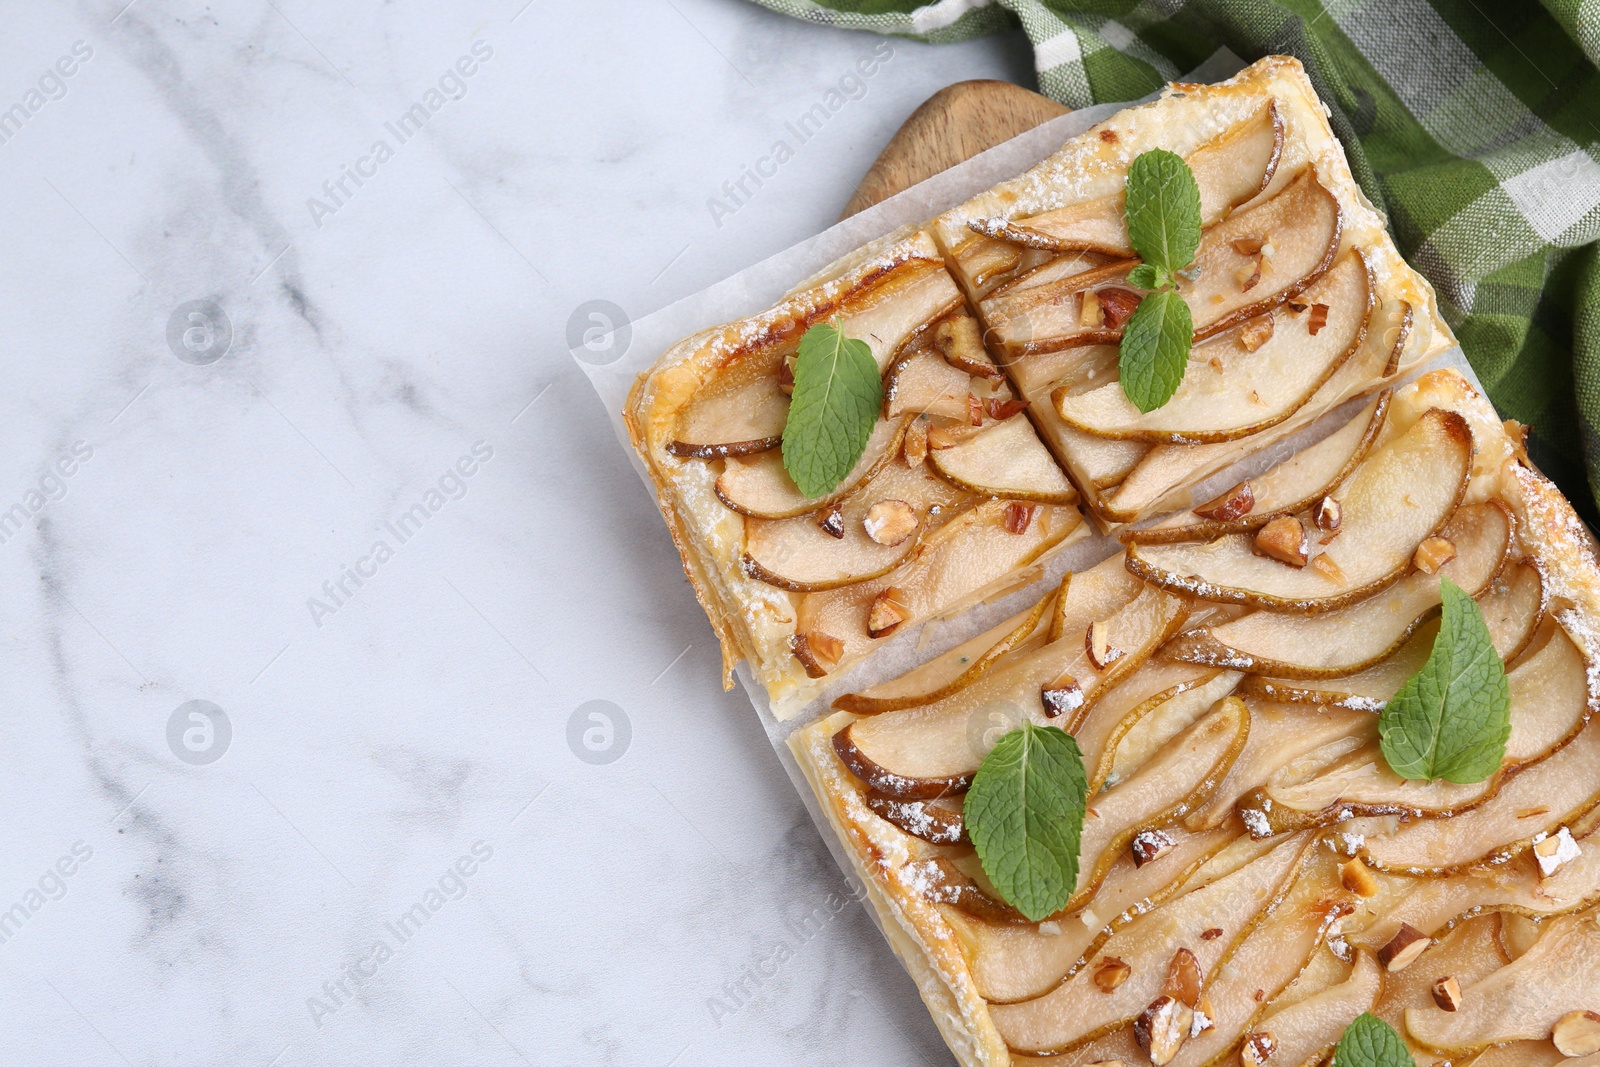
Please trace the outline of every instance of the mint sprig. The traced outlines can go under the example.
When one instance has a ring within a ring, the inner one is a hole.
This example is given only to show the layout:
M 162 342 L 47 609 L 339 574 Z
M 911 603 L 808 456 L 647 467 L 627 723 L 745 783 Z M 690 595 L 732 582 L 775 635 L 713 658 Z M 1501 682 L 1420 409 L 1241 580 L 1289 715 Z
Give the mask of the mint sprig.
M 1363 1013 L 1350 1023 L 1337 1044 L 1332 1060 L 1332 1067 L 1414 1067 L 1414 1059 L 1403 1040 L 1390 1025 L 1370 1013 Z
M 1057 727 L 1042 727 L 1025 721 L 1021 727 L 1004 735 L 984 759 L 964 800 L 963 818 L 983 870 L 1002 897 L 1031 921 L 1040 921 L 1062 908 L 1073 894 L 1077 883 L 1081 834 L 1087 802 L 1087 778 L 1082 755 L 1074 738 Z
M 822 498 L 838 486 L 854 467 L 865 448 L 882 404 L 882 382 L 869 346 L 862 340 L 847 337 L 834 324 L 822 323 L 811 326 L 801 338 L 794 368 L 794 387 L 781 441 L 782 464 L 805 498 Z
M 1476 601 L 1448 578 L 1441 575 L 1442 619 L 1432 650 L 1423 667 L 1404 684 L 1379 715 L 1380 745 L 1384 758 L 1396 773 L 1410 780 L 1442 779 L 1457 783 L 1482 782 L 1501 766 L 1510 732 L 1509 687 L 1504 668 Z
M 1181 157 L 1160 148 L 1137 155 L 1128 173 L 1125 206 L 1130 242 L 1142 261 L 1129 272 L 1128 283 L 1150 291 L 1125 325 L 1120 347 L 1119 376 L 1125 396 L 1145 414 L 1169 401 L 1184 378 L 1193 328 L 1191 311 L 1174 289 L 1174 275 L 1191 264 L 1201 238 L 1200 192 L 1192 171 Z

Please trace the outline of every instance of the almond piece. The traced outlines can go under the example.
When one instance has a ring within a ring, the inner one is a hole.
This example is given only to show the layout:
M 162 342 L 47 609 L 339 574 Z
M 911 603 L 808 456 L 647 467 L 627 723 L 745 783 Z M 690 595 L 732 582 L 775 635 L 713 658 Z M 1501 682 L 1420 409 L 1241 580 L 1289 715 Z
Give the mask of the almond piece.
M 1074 713 L 1084 705 L 1085 695 L 1075 679 L 1068 676 L 1063 676 L 1051 685 L 1041 690 L 1041 699 L 1046 717 L 1054 718 L 1066 714 Z
M 1193 1038 L 1215 1027 L 1214 1018 L 1216 1014 L 1208 994 L 1202 992 L 1194 1008 L 1191 1026 L 1188 1037 Z
M 1163 1067 L 1173 1059 L 1188 1036 L 1193 1023 L 1193 1010 L 1172 996 L 1164 995 L 1155 999 L 1133 1023 L 1134 1036 L 1141 1049 L 1148 1055 L 1154 1067 Z
M 1407 923 L 1402 923 L 1400 930 L 1378 951 L 1378 961 L 1388 972 L 1397 972 L 1412 964 L 1432 943 L 1431 939 Z
M 1131 974 L 1131 967 L 1118 957 L 1104 957 L 1092 974 L 1092 979 L 1097 988 L 1107 994 L 1114 992 Z
M 780 391 L 787 395 L 792 395 L 795 386 L 794 367 L 795 355 L 785 356 L 780 363 L 778 374 L 778 382 Z
M 1014 501 L 1006 505 L 1003 515 L 1004 527 L 1008 532 L 1019 535 L 1026 532 L 1030 525 L 1038 506 Z
M 1222 936 L 1224 932 L 1222 928 L 1218 927 L 1212 927 L 1202 932 L 1200 936 L 1203 941 L 1210 941 Z
M 839 506 L 835 505 L 826 509 L 818 519 L 818 526 L 823 532 L 836 539 L 842 539 L 845 533 L 842 514 Z
M 1098 328 L 1104 324 L 1104 314 L 1098 296 L 1093 290 L 1085 290 L 1079 294 L 1079 303 L 1078 322 L 1081 327 L 1090 328 Z
M 1581 850 L 1567 827 L 1562 825 L 1556 832 L 1535 843 L 1533 847 L 1533 852 L 1539 867 L 1541 879 L 1547 879 L 1553 876 L 1564 866 L 1581 855 Z
M 1308 333 L 1314 336 L 1326 325 L 1329 312 L 1329 305 L 1321 303 L 1311 305 L 1307 323 Z
M 1197 1007 L 1202 983 L 1202 976 L 1197 959 L 1189 948 L 1179 948 L 1174 954 L 1169 963 L 1163 992 L 1191 1008 Z
M 1249 513 L 1254 506 L 1255 501 L 1251 485 L 1246 481 L 1238 484 L 1217 497 L 1192 509 L 1196 514 L 1208 519 L 1221 522 L 1231 522 Z
M 1343 888 L 1359 897 L 1368 898 L 1375 896 L 1379 889 L 1377 880 L 1361 858 L 1356 857 L 1343 864 L 1340 869 L 1340 882 Z
M 1452 542 L 1442 536 L 1430 536 L 1420 543 L 1414 555 L 1413 563 L 1417 569 L 1431 575 L 1436 574 L 1441 567 L 1456 557 L 1456 548 Z
M 1457 1011 L 1461 1002 L 1461 990 L 1458 981 L 1449 975 L 1436 979 L 1430 988 L 1430 992 L 1435 1003 L 1440 1009 L 1449 1012 Z
M 1239 282 L 1241 292 L 1247 292 L 1260 282 L 1262 260 L 1258 257 L 1238 270 L 1236 276 Z
M 1268 522 L 1257 534 L 1254 541 L 1257 552 L 1292 566 L 1303 567 L 1307 562 L 1307 547 L 1304 527 L 1300 520 L 1292 516 L 1281 516 Z
M 1553 1028 L 1552 1039 L 1559 1052 L 1568 1057 L 1581 1057 L 1600 1052 L 1600 1015 L 1593 1011 L 1581 1010 L 1567 1013 L 1558 1020 Z
M 908 502 L 897 499 L 887 499 L 873 503 L 862 522 L 868 537 L 880 545 L 893 546 L 902 543 L 916 530 L 918 522 L 916 513 Z
M 1086 651 L 1092 664 L 1099 670 L 1103 670 L 1125 654 L 1123 650 L 1111 646 L 1109 642 L 1109 623 L 1102 620 L 1091 623 L 1086 632 L 1085 639 Z
M 1311 560 L 1311 566 L 1320 574 L 1332 581 L 1337 582 L 1343 581 L 1345 575 L 1337 563 L 1325 555 L 1318 555 Z
M 989 417 L 996 421 L 1002 421 L 1026 409 L 1030 405 L 1028 400 L 989 398 L 983 401 L 984 408 Z
M 1339 501 L 1330 496 L 1325 496 L 1316 507 L 1314 513 L 1314 522 L 1317 528 L 1326 532 L 1331 532 L 1339 529 L 1342 518 L 1342 508 Z
M 1240 1060 L 1243 1067 L 1262 1067 L 1277 1049 L 1277 1040 L 1270 1031 L 1257 1031 L 1246 1035 L 1240 1050 Z
M 1274 330 L 1274 319 L 1269 313 L 1251 320 L 1242 328 L 1239 334 L 1239 342 L 1246 352 L 1255 352 L 1273 336 Z
M 971 426 L 977 427 L 983 425 L 984 415 L 984 406 L 981 400 L 970 391 L 967 395 L 968 421 Z
M 1162 857 L 1171 852 L 1176 846 L 1171 836 L 1160 830 L 1144 830 L 1136 834 L 1131 843 L 1131 853 L 1137 868 Z
M 929 444 L 929 429 L 925 419 L 918 415 L 908 424 L 903 443 L 903 454 L 907 468 L 914 468 L 921 465 L 926 458 Z
M 1142 299 L 1140 295 L 1130 290 L 1119 288 L 1108 288 L 1097 291 L 1097 297 L 1103 312 L 1104 324 L 1107 328 L 1115 329 L 1121 327 L 1131 315 Z
M 869 610 L 867 629 L 869 636 L 876 639 L 891 634 L 910 616 L 910 611 L 904 606 L 905 593 L 897 587 L 889 587 L 881 592 L 875 597 Z
M 1263 247 L 1263 242 L 1261 238 L 1247 236 L 1233 239 L 1229 243 L 1233 250 L 1241 256 L 1254 256 L 1261 252 Z
M 793 653 L 805 668 L 809 678 L 822 678 L 836 668 L 843 655 L 844 647 L 842 641 L 822 631 L 806 631 L 792 636 L 790 640 Z

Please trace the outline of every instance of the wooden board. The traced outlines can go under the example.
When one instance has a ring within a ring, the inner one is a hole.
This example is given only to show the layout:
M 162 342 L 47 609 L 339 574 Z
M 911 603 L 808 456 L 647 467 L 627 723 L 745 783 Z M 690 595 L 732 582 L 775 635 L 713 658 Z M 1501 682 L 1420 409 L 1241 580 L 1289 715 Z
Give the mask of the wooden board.
M 920 105 L 898 130 L 864 176 L 840 217 L 848 217 L 987 149 L 1069 111 L 1066 107 L 1012 83 L 990 80 L 969 80 L 946 86 Z

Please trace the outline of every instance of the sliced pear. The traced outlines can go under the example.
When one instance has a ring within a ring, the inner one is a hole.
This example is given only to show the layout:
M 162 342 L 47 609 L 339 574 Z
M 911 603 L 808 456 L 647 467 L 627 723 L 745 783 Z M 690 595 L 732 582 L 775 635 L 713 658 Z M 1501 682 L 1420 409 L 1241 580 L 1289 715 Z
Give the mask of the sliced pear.
M 718 374 L 698 390 L 681 412 L 673 440 L 667 446 L 668 453 L 685 458 L 711 459 L 759 454 L 779 447 L 789 408 L 789 397 L 779 388 L 778 369 L 784 358 L 782 351 L 774 348 L 738 361 Z
M 1187 948 L 1194 954 L 1202 975 L 1209 975 L 1225 959 L 1236 943 L 1276 906 L 1304 860 L 1309 840 L 1288 840 L 1264 856 L 1211 883 L 1187 893 L 1126 925 L 1101 946 L 1098 957 L 1120 959 L 1132 968 L 1128 978 L 1108 994 L 1101 991 L 1092 980 L 1095 963 L 1079 970 L 1070 980 L 1044 996 L 1018 1004 L 990 1006 L 990 1015 L 1008 1047 L 1022 1052 L 1058 1054 L 1130 1023 L 1162 991 L 1168 962 L 1178 948 Z M 1200 935 L 1218 930 L 1207 939 Z
M 861 715 L 870 715 L 933 703 L 972 683 L 985 671 L 1021 647 L 1045 636 L 1040 625 L 1055 606 L 1053 594 L 1043 598 L 1032 607 L 900 676 L 858 692 L 843 695 L 833 700 L 833 708 Z
M 1113 381 L 1082 393 L 1059 387 L 1050 398 L 1066 424 L 1096 436 L 1157 442 L 1195 443 L 1235 440 L 1273 426 L 1292 415 L 1363 343 L 1374 302 L 1372 275 L 1361 253 L 1352 250 L 1307 291 L 1303 300 L 1328 306 L 1327 324 L 1314 335 L 1307 334 L 1306 315 L 1283 306 L 1192 349 L 1186 374 L 1173 397 L 1151 412 L 1143 412 L 1127 397 L 1120 382 Z M 1269 331 L 1265 341 L 1258 340 L 1257 331 Z
M 939 800 L 903 800 L 870 791 L 863 799 L 869 809 L 907 834 L 936 845 L 953 845 L 966 842 L 961 797 L 956 797 Z
M 924 799 L 963 790 L 990 747 L 1025 718 L 1042 725 L 1070 726 L 1046 714 L 1040 690 L 1070 677 L 1090 704 L 1102 686 L 1135 670 L 1184 615 L 1181 600 L 1147 588 L 1120 610 L 1114 608 L 1102 617 L 1110 624 L 1110 641 L 1126 654 L 1102 671 L 1090 664 L 1084 638 L 1087 621 L 1042 648 L 989 669 L 972 684 L 934 703 L 857 720 L 836 733 L 834 747 L 854 775 L 885 794 L 907 799 Z M 1073 601 L 1070 587 L 1065 598 Z
M 1266 188 L 1275 173 L 1283 143 L 1283 123 L 1274 101 L 1268 101 L 1251 116 L 1193 151 L 1186 159 L 1199 187 L 1202 225 L 1210 225 Z M 968 224 L 975 232 L 1025 247 L 1055 251 L 1090 251 L 1113 255 L 1132 255 L 1127 233 L 1123 194 L 1119 192 L 1020 220 L 994 219 L 974 220 Z
M 1512 548 L 1513 520 L 1508 510 L 1494 502 L 1460 507 L 1439 532 L 1453 543 L 1457 554 L 1434 575 L 1416 570 L 1383 591 L 1353 605 L 1311 618 L 1263 609 L 1216 627 L 1206 627 L 1179 634 L 1159 654 L 1165 659 L 1286 678 L 1334 677 L 1362 670 L 1395 653 L 1420 623 L 1440 606 L 1440 575 L 1448 577 L 1472 596 L 1484 592 L 1495 581 Z M 1527 602 L 1525 583 L 1519 583 L 1514 594 L 1494 603 L 1505 626 L 1521 626 L 1526 620 L 1515 614 L 1517 608 L 1537 609 L 1537 599 Z
M 1568 1012 L 1590 1010 L 1600 1001 L 1600 928 L 1590 915 L 1553 918 L 1539 940 L 1527 953 L 1477 982 L 1464 987 L 1458 1009 L 1449 1013 L 1432 1004 L 1409 1007 L 1404 1014 L 1406 1028 L 1413 1039 L 1446 1055 L 1459 1055 L 1515 1040 L 1539 1040 L 1549 1036 L 1555 1022 Z
M 1542 575 L 1535 561 L 1529 558 L 1512 565 L 1478 598 L 1480 609 L 1497 650 L 1507 662 L 1512 662 L 1528 648 L 1546 618 L 1548 599 Z
M 839 504 L 843 537 L 832 537 L 810 514 L 784 519 L 746 519 L 743 567 L 747 576 L 792 592 L 824 590 L 877 577 L 895 568 L 917 549 L 920 536 L 931 523 L 936 525 L 973 498 L 920 467 L 912 469 L 891 462 Z M 888 499 L 907 503 L 918 519 L 918 529 L 902 540 L 882 544 L 869 535 L 865 521 L 871 506 Z
M 1264 1017 L 1256 1028 L 1271 1033 L 1278 1044 L 1271 1059 L 1285 1065 L 1316 1064 L 1333 1049 L 1349 1024 L 1374 1004 L 1383 988 L 1383 970 L 1371 954 L 1359 951 L 1346 981 L 1318 992 Z
M 1220 672 L 1188 665 L 1158 663 L 1152 661 L 1106 692 L 1072 730 L 1083 754 L 1091 795 L 1099 791 L 1111 774 L 1115 754 L 1122 739 L 1150 714 L 1181 696 L 1193 694 L 1215 680 Z M 1204 710 L 1231 691 L 1230 687 L 1199 710 Z
M 1321 555 L 1334 563 L 1343 576 L 1336 580 L 1314 567 L 1296 568 L 1256 554 L 1251 534 L 1229 534 L 1206 544 L 1131 545 L 1127 552 L 1127 566 L 1137 576 L 1177 592 L 1219 602 L 1240 603 L 1310 614 L 1338 609 L 1395 583 L 1408 571 L 1417 545 L 1440 528 L 1459 502 L 1470 472 L 1473 436 L 1464 418 L 1452 411 L 1431 408 L 1404 434 L 1379 448 L 1355 470 L 1340 492 L 1343 516 L 1339 534 Z
M 1332 434 L 1294 454 L 1291 458 L 1248 481 L 1253 503 L 1248 512 L 1231 521 L 1208 518 L 1190 508 L 1152 526 L 1118 531 L 1122 542 L 1151 544 L 1207 540 L 1225 533 L 1256 529 L 1277 515 L 1311 510 L 1337 487 L 1369 452 L 1385 422 L 1390 392 L 1386 389 Z
M 1018 1002 L 1042 995 L 1075 972 L 1085 956 L 1116 927 L 1167 899 L 1199 865 L 1219 850 L 1234 836 L 1230 829 L 1194 834 L 1173 830 L 1173 851 L 1141 866 L 1125 853 L 1111 867 L 1086 909 L 1053 918 L 1046 924 L 997 924 L 976 919 L 954 907 L 942 909 L 960 941 L 981 995 L 991 1003 Z
M 1035 433 L 1031 423 L 1020 415 L 1013 415 L 948 448 L 930 451 L 928 461 L 947 481 L 971 493 L 1056 504 L 1071 504 L 1077 500 L 1077 493 Z
M 1147 713 L 1139 714 L 1115 740 L 1114 748 L 1101 760 L 1110 766 L 1103 780 L 1111 786 L 1124 780 L 1160 752 L 1165 745 L 1234 690 L 1240 677 L 1236 672 L 1220 671 L 1203 683 L 1190 688 L 1176 688 L 1155 702 Z
M 1373 713 L 1380 712 L 1408 678 L 1420 670 L 1430 653 L 1439 626 L 1436 617 L 1423 623 L 1395 653 L 1371 667 L 1351 675 L 1322 680 L 1312 679 L 1290 680 L 1251 675 L 1241 681 L 1240 692 L 1261 699 L 1286 703 L 1337 707 Z
M 1464 921 L 1427 948 L 1417 964 L 1386 973 L 1382 994 L 1372 1008 L 1372 1013 L 1403 1032 L 1405 1011 L 1410 1007 L 1435 1004 L 1430 990 L 1437 979 L 1449 976 L 1463 989 L 1481 980 L 1511 961 L 1504 951 L 1501 935 L 1504 916 L 1488 913 Z
M 969 398 L 972 394 L 972 375 L 952 366 L 936 350 L 924 348 L 897 359 L 885 376 L 884 388 L 885 414 L 891 419 L 918 414 L 966 421 L 970 414 Z
M 835 490 L 822 498 L 810 499 L 801 494 L 786 470 L 779 450 L 773 449 L 750 457 L 728 457 L 723 472 L 714 484 L 714 491 L 724 505 L 739 513 L 756 518 L 779 519 L 815 513 L 847 496 L 897 454 L 901 446 L 906 419 L 879 420 L 875 426 L 856 465 Z

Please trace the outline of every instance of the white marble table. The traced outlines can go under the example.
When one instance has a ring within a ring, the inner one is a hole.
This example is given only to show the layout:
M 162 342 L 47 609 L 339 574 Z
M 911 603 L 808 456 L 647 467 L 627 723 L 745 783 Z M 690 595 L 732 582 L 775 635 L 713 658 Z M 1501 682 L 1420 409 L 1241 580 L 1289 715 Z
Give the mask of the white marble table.
M 882 41 L 788 21 L 736 0 L 409 2 L 10 0 L 0 41 L 0 332 L 7 387 L 0 391 L 0 695 L 0 1065 L 886 1064 L 950 1062 L 911 987 L 828 856 L 742 694 L 719 689 L 716 650 L 654 511 L 566 347 L 569 317 L 593 299 L 642 315 L 813 233 L 831 221 L 874 154 L 914 106 L 940 85 L 968 77 L 1030 78 L 1018 37 L 936 48 L 900 41 L 804 145 L 786 131 Z M 794 154 L 732 203 L 725 189 L 788 136 Z

